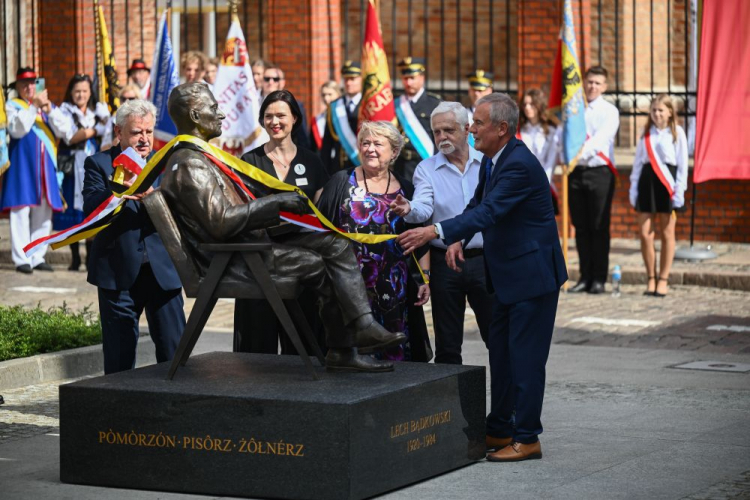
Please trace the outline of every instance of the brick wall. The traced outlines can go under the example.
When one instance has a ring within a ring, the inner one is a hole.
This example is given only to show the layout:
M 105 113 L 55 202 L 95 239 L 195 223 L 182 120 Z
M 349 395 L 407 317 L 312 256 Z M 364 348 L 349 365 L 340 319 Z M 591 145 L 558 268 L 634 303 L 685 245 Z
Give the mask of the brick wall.
M 695 228 L 695 240 L 750 243 L 750 211 L 747 204 L 750 199 L 750 181 L 712 180 L 697 185 Z M 629 177 L 630 169 L 621 169 L 618 184 L 616 188 L 612 211 L 611 234 L 612 238 L 639 238 L 639 230 L 636 220 L 636 213 L 630 204 L 628 195 L 630 186 Z M 690 236 L 690 202 L 692 198 L 692 171 L 685 198 L 688 211 L 677 215 L 676 235 L 678 240 L 688 240 Z M 556 175 L 554 181 L 560 194 L 562 192 L 561 177 Z M 562 234 L 561 217 L 558 217 L 558 225 Z
M 93 3 L 89 0 L 38 0 L 38 24 L 41 30 L 38 37 L 39 73 L 46 78 L 49 96 L 53 102 L 60 103 L 63 99 L 68 80 L 76 73 L 86 73 L 93 76 L 95 56 L 95 29 Z M 143 58 L 150 66 L 156 34 L 154 19 L 155 0 L 144 0 L 142 12 L 140 8 L 141 2 L 123 0 L 100 1 L 103 8 L 110 39 L 114 46 L 116 65 L 121 85 L 125 84 L 127 80 L 126 72 L 133 58 Z M 141 30 L 141 15 L 143 19 L 143 30 Z M 115 23 L 111 23 L 113 14 Z

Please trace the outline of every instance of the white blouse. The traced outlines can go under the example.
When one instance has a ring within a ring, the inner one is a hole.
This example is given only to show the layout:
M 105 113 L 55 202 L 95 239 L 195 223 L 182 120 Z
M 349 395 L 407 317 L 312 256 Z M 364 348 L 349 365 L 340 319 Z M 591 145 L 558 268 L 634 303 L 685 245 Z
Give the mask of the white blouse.
M 527 122 L 520 130 L 522 140 L 541 163 L 547 175 L 548 179 L 551 183 L 555 167 L 558 163 L 559 139 L 558 129 L 550 124 L 546 136 L 541 124 L 533 125 Z
M 110 116 L 106 103 L 97 103 L 96 110 L 87 109 L 84 114 L 75 104 L 65 102 L 58 108 L 62 113 L 55 115 L 49 115 L 50 123 L 60 138 L 65 144 L 69 145 L 72 138 L 80 128 L 76 125 L 75 117 L 82 128 L 94 128 L 97 137 L 103 137 L 108 132 Z M 85 159 L 97 151 L 88 140 L 84 140 L 84 148 L 73 149 L 72 153 L 75 158 L 74 179 L 74 194 L 73 207 L 77 210 L 83 210 L 83 201 L 82 192 L 84 177 L 84 167 Z M 98 122 L 97 117 L 101 118 Z
M 677 166 L 674 194 L 672 200 L 675 209 L 684 205 L 684 193 L 687 188 L 688 164 L 688 150 L 686 134 L 681 126 L 676 126 L 677 138 L 676 143 L 669 127 L 659 129 L 652 125 L 650 129 L 650 135 L 653 152 L 666 164 Z M 629 196 L 631 205 L 635 207 L 638 196 L 638 184 L 644 165 L 650 162 L 645 143 L 645 137 L 641 137 L 637 146 L 633 167 L 630 178 L 630 185 Z M 659 167 L 653 164 L 653 168 Z

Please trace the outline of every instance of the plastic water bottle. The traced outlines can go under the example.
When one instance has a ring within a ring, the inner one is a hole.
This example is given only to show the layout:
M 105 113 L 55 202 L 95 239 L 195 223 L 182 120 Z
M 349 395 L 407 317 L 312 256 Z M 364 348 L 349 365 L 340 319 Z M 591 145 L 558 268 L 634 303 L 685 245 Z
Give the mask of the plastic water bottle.
M 621 293 L 620 289 L 621 273 L 621 269 L 620 265 L 615 265 L 612 271 L 612 297 L 619 297 Z

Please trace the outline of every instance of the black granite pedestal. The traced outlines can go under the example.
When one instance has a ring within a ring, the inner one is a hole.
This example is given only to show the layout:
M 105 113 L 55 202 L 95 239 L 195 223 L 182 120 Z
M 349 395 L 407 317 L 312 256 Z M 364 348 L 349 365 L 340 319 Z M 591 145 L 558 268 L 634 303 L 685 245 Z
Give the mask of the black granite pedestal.
M 371 497 L 464 466 L 484 457 L 485 371 L 483 367 L 398 363 L 394 372 L 382 374 L 331 374 L 318 367 L 322 380 L 312 381 L 297 357 L 230 353 L 213 353 L 191 357 L 171 382 L 164 379 L 170 364 L 166 363 L 60 386 L 61 481 L 70 483 L 178 492 L 268 498 L 319 499 L 357 499 Z

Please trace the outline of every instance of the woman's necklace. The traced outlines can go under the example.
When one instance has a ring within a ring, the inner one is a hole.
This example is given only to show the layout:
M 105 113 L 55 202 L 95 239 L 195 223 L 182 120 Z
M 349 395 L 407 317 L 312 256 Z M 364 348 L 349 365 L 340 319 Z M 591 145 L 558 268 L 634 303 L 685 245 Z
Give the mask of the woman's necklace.
M 367 182 L 366 175 L 364 168 L 362 168 L 363 181 L 364 181 L 365 186 L 365 190 L 367 193 L 371 193 L 370 192 Z M 389 169 L 388 171 L 388 178 L 385 192 L 382 194 L 388 194 L 391 180 L 391 174 Z
M 283 167 L 288 170 L 289 168 L 289 164 L 282 162 L 281 160 L 275 153 L 271 152 L 266 152 L 269 156 Z

